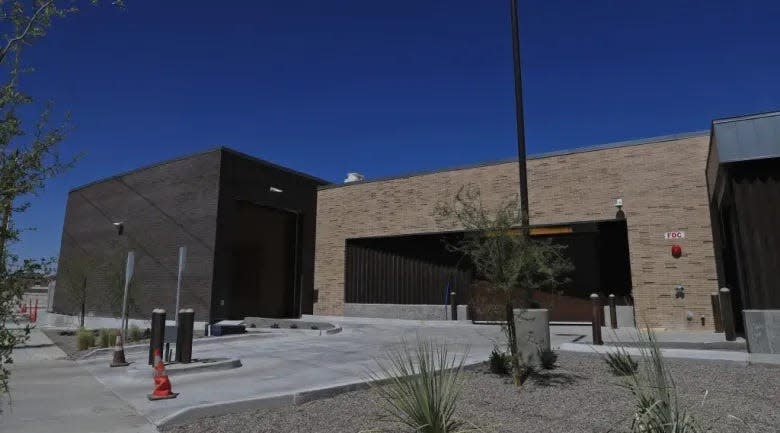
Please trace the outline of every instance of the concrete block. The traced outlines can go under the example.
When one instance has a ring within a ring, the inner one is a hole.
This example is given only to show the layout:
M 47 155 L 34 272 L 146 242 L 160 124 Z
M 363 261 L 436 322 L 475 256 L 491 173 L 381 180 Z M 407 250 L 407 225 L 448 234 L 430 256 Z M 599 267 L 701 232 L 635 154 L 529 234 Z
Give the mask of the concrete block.
M 545 350 L 550 349 L 549 311 L 546 309 L 514 309 L 516 338 L 519 351 L 525 359 L 532 363 L 539 364 L 539 358 L 538 354 L 539 350 Z
M 396 319 L 415 320 L 450 320 L 450 305 L 444 305 L 399 304 L 374 304 L 344 303 L 344 316 L 351 317 L 366 317 Z M 458 305 L 458 320 L 468 320 L 467 313 L 467 305 Z
M 754 353 L 780 354 L 780 310 L 743 310 L 744 323 L 749 352 Z
M 470 319 L 468 316 L 468 305 L 458 305 L 457 308 L 457 317 L 458 321 L 469 321 Z
M 631 328 L 635 327 L 634 306 L 618 305 L 616 306 L 617 322 L 618 328 Z M 610 328 L 610 316 L 609 307 L 608 305 L 604 307 L 604 312 L 605 326 Z

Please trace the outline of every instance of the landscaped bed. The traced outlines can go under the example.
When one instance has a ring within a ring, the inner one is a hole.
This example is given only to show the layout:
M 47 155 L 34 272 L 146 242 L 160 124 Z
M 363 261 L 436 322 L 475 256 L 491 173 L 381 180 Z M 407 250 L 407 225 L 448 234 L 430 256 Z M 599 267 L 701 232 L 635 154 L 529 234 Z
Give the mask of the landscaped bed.
M 78 346 L 78 331 L 74 330 L 47 329 L 43 328 L 41 330 L 50 340 L 67 354 L 69 359 L 77 359 L 93 350 L 101 347 L 99 330 L 92 330 L 95 337 L 95 341 L 88 349 L 80 350 Z M 137 344 L 148 344 L 148 337 L 144 335 L 141 338 L 123 343 L 126 345 Z M 113 347 L 114 342 L 114 338 L 111 338 L 106 348 Z M 115 331 L 114 328 L 106 332 Z
M 591 432 L 626 431 L 630 423 L 633 401 L 628 390 L 620 387 L 620 379 L 613 376 L 600 356 L 561 352 L 556 370 L 542 371 L 528 381 L 518 390 L 508 378 L 488 373 L 486 367 L 466 372 L 466 385 L 456 413 L 457 417 L 475 425 L 485 432 Z M 679 360 L 669 359 L 668 363 L 674 376 L 680 397 L 700 423 L 714 432 L 777 432 L 780 427 L 780 367 L 742 364 L 729 362 Z M 371 431 L 404 432 L 410 430 L 380 420 L 377 399 L 371 389 L 348 393 L 298 406 L 248 412 L 198 420 L 188 425 L 171 427 L 168 431 L 178 433 L 235 432 L 316 432 L 331 433 Z

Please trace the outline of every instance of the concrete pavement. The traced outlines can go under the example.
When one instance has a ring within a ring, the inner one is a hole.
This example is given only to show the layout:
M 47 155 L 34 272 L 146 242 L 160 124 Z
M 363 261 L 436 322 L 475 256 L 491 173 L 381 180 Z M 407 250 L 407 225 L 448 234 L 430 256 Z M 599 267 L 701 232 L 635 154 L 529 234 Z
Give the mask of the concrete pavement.
M 3 404 L 3 412 L 0 416 L 0 431 L 20 433 L 154 433 L 158 430 L 140 414 L 99 383 L 92 375 L 72 361 L 64 360 L 41 360 L 22 363 L 17 362 L 11 366 L 11 406 Z
M 383 359 L 388 350 L 400 344 L 402 338 L 412 345 L 418 337 L 448 342 L 450 351 L 459 355 L 468 352 L 467 362 L 472 363 L 485 361 L 494 345 L 501 342 L 502 332 L 498 326 L 460 325 L 445 323 L 407 321 L 399 323 L 357 323 L 343 324 L 343 331 L 335 335 L 277 334 L 272 338 L 218 340 L 193 347 L 193 356 L 197 358 L 227 357 L 240 359 L 243 366 L 237 369 L 177 376 L 172 379 L 174 392 L 181 393 L 177 399 L 149 402 L 145 396 L 152 390 L 152 371 L 150 367 L 148 377 L 141 377 L 108 367 L 107 358 L 87 360 L 78 362 L 116 394 L 157 425 L 171 424 L 198 417 L 249 409 L 286 405 L 307 398 L 324 388 L 356 386 L 364 382 L 370 369 L 375 368 L 377 359 Z M 127 354 L 130 361 L 144 363 L 147 359 L 145 353 Z
M 14 347 L 13 358 L 16 364 L 25 364 L 31 362 L 60 359 L 64 359 L 67 355 L 58 347 L 42 332 L 38 329 L 32 328 L 28 340 L 23 344 Z
M 337 334 L 280 333 L 262 338 L 205 339 L 198 341 L 193 350 L 193 357 L 209 358 L 224 357 L 241 359 L 243 366 L 232 370 L 183 375 L 172 378 L 174 391 L 181 393 L 177 399 L 151 402 L 145 398 L 152 388 L 151 367 L 148 377 L 109 368 L 106 356 L 79 362 L 103 384 L 158 426 L 175 424 L 201 417 L 252 409 L 274 407 L 299 403 L 315 397 L 362 386 L 370 369 L 375 368 L 377 360 L 383 360 L 388 350 L 398 346 L 402 339 L 412 345 L 418 336 L 448 343 L 450 352 L 464 355 L 468 349 L 467 363 L 485 362 L 494 346 L 503 344 L 503 333 L 499 325 L 474 325 L 466 322 L 326 317 L 314 317 L 318 320 L 335 323 L 344 330 Z M 592 351 L 587 345 L 571 343 L 591 341 L 590 326 L 551 326 L 551 344 L 555 349 Z M 136 368 L 147 361 L 146 351 L 127 353 L 128 360 L 137 362 Z M 668 335 L 675 340 L 683 337 Z

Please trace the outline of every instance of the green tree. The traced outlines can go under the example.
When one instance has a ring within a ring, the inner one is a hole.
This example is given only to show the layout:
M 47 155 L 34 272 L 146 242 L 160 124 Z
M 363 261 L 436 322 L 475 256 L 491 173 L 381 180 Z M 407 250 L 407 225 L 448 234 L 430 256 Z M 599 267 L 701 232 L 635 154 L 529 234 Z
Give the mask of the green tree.
M 566 282 L 566 276 L 573 268 L 564 251 L 564 247 L 547 240 L 537 240 L 528 236 L 521 224 L 522 219 L 517 199 L 503 201 L 489 207 L 483 202 L 479 188 L 470 184 L 461 188 L 451 202 L 437 204 L 436 214 L 441 218 L 459 223 L 466 233 L 459 241 L 448 244 L 449 249 L 464 255 L 471 263 L 478 275 L 485 279 L 502 295 L 506 321 L 505 330 L 516 384 L 522 384 L 522 355 L 518 351 L 515 328 L 513 300 L 520 294 L 524 300 L 519 306 L 524 308 L 529 305 L 533 291 L 543 289 L 553 289 Z
M 20 80 L 22 75 L 31 71 L 22 64 L 22 52 L 45 36 L 55 20 L 78 11 L 78 1 L 34 0 L 0 1 L 0 60 L 0 67 L 3 73 L 0 84 L 0 395 L 7 393 L 9 372 L 5 366 L 12 362 L 12 352 L 15 345 L 26 340 L 29 334 L 29 324 L 20 330 L 18 320 L 15 314 L 22 293 L 31 282 L 31 275 L 48 272 L 52 260 L 21 260 L 10 251 L 10 246 L 19 239 L 19 228 L 15 226 L 15 217 L 28 208 L 30 197 L 40 191 L 48 180 L 72 166 L 74 160 L 61 160 L 57 145 L 66 137 L 69 129 L 67 119 L 57 124 L 51 123 L 52 103 L 36 104 L 31 96 L 20 89 Z M 22 120 L 29 119 L 29 112 L 39 112 L 36 122 L 29 126 Z

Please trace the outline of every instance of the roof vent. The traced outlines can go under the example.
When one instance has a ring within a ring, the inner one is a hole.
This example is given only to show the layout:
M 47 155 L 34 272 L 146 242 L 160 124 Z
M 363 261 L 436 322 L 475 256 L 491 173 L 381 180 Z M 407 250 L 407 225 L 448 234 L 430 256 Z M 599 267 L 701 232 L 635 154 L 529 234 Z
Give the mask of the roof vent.
M 347 177 L 344 181 L 344 183 L 349 183 L 362 181 L 365 179 L 364 175 L 355 172 L 347 173 Z

